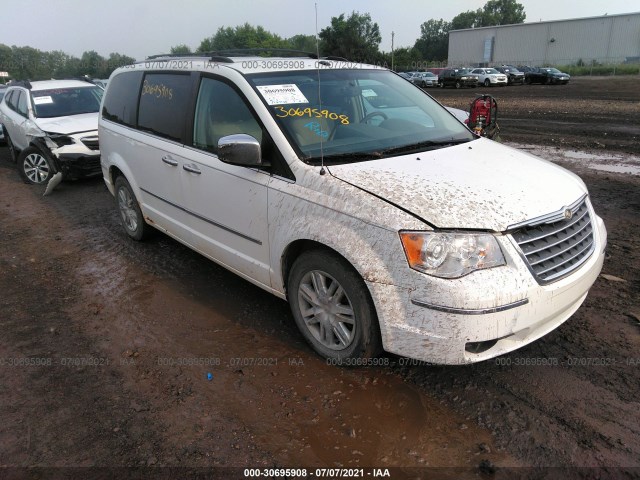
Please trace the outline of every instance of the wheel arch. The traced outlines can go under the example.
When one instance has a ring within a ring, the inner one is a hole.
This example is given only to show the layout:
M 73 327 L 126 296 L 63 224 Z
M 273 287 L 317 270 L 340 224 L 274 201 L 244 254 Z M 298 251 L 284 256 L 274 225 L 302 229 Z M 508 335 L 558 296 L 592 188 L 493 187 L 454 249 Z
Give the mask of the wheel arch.
M 325 244 L 315 240 L 305 239 L 299 239 L 290 243 L 284 250 L 280 260 L 281 274 L 285 295 L 288 296 L 287 287 L 288 281 L 292 266 L 296 259 L 306 252 L 314 250 L 324 250 L 337 256 L 346 262 L 358 275 L 362 276 L 353 265 L 352 262 L 335 249 L 330 247 Z
M 113 154 L 108 157 L 108 162 L 106 162 L 107 167 L 105 171 L 104 164 L 103 165 L 103 177 L 110 192 L 115 196 L 115 182 L 118 177 L 122 176 L 127 180 L 131 187 L 135 196 L 139 201 L 140 197 L 140 189 L 131 170 L 124 159 L 120 155 Z

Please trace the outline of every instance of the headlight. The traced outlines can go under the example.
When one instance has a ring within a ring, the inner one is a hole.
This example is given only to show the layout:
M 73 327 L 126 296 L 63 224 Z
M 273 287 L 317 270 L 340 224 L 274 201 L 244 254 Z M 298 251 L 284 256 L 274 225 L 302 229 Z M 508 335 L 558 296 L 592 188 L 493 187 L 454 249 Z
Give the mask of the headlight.
M 76 143 L 73 138 L 66 135 L 60 134 L 51 133 L 45 138 L 45 142 L 49 148 L 53 148 L 52 149 Z
M 409 265 L 412 269 L 431 275 L 443 278 L 458 278 L 477 270 L 495 267 L 507 264 L 495 236 L 488 234 L 458 233 L 452 232 L 411 232 L 400 232 L 400 236 Z
M 461 80 L 467 80 L 468 77 L 464 76 L 463 77 L 462 75 Z

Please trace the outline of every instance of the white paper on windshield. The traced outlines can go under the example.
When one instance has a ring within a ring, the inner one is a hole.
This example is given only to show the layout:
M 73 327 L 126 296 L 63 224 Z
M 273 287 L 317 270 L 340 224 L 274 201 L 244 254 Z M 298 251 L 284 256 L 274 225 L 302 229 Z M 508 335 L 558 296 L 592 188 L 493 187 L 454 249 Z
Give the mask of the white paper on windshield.
M 49 104 L 53 103 L 53 100 L 51 96 L 41 96 L 39 97 L 34 97 L 34 104 L 36 105 L 45 104 Z
M 377 95 L 374 90 L 370 89 L 363 89 L 362 91 L 362 95 L 365 97 L 376 97 Z
M 309 103 L 309 101 L 295 84 L 284 84 L 281 85 L 257 86 L 257 88 L 269 105 L 297 104 L 300 103 Z

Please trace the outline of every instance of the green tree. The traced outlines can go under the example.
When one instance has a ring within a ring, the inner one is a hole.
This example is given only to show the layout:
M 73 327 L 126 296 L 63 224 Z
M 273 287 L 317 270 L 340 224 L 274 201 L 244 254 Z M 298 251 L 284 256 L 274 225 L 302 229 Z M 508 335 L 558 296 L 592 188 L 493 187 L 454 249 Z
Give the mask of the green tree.
M 361 14 L 354 11 L 347 19 L 343 13 L 338 17 L 332 17 L 330 26 L 323 29 L 319 34 L 321 41 L 321 54 L 344 57 L 356 61 L 376 62 L 380 55 L 378 48 L 381 41 L 381 36 L 378 24 L 373 22 L 369 13 Z
M 280 48 L 288 48 L 287 42 L 277 35 L 270 32 L 259 26 L 255 27 L 246 22 L 244 25 L 233 27 L 220 27 L 213 36 L 203 40 L 197 50 L 197 52 L 210 52 L 231 49 L 271 48 L 275 49 Z
M 95 51 L 91 50 L 92 51 L 85 51 L 82 56 L 80 60 L 81 60 L 82 72 L 78 72 L 79 75 L 87 75 L 96 78 L 101 78 L 100 76 L 101 72 L 105 69 L 106 62 L 104 58 Z
M 457 30 L 473 28 L 480 26 L 480 24 L 482 17 L 482 9 L 477 9 L 479 10 L 463 12 L 459 14 L 453 18 L 449 25 L 449 31 L 453 30 Z
M 422 57 L 419 51 L 412 47 L 402 47 L 394 50 L 393 55 L 393 68 L 392 65 L 392 57 L 391 52 L 384 52 L 381 56 L 382 61 L 380 63 L 387 68 L 392 68 L 396 71 L 405 71 L 418 70 L 422 65 Z
M 431 61 L 441 61 L 446 59 L 448 55 L 448 33 L 450 29 L 450 24 L 442 19 L 437 20 L 431 19 L 420 25 L 421 35 L 416 41 L 414 47 L 421 55 L 424 60 Z
M 304 35 L 300 34 L 286 39 L 285 41 L 288 45 L 287 49 L 288 48 L 308 52 L 315 53 L 317 48 L 316 43 L 316 37 L 313 35 Z
M 12 46 L 12 69 L 9 73 L 11 74 L 12 78 L 22 80 L 24 79 L 35 80 L 50 78 L 52 72 L 48 72 L 46 59 L 40 50 L 30 47 L 22 47 Z
M 481 18 L 480 26 L 488 26 L 514 24 L 524 23 L 526 16 L 524 9 L 524 6 L 514 0 L 490 0 L 483 6 Z
M 100 78 L 108 78 L 114 70 L 123 66 L 134 64 L 136 60 L 132 57 L 125 55 L 113 52 L 109 56 L 106 62 L 105 68 L 100 72 Z
M 169 53 L 173 54 L 188 54 L 192 53 L 192 52 L 189 46 L 185 44 L 178 44 L 180 45 L 172 46 Z

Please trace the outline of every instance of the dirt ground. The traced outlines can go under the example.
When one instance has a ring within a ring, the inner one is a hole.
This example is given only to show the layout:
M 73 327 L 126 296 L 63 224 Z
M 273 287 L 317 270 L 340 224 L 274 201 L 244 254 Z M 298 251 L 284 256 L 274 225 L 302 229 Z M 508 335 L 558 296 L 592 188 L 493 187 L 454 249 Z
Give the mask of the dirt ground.
M 329 365 L 311 352 L 297 331 L 287 305 L 161 234 L 143 244 L 129 241 L 118 222 L 114 201 L 99 178 L 61 184 L 51 196 L 21 182 L 4 146 L 0 148 L 0 465 L 0 478 L 72 478 L 245 478 L 243 468 L 306 468 L 317 476 L 316 468 L 391 468 L 392 478 L 514 478 L 518 475 L 534 478 L 639 478 L 640 468 L 640 176 L 592 170 L 575 163 L 563 163 L 586 181 L 596 211 L 604 218 L 610 236 L 603 273 L 578 312 L 560 328 L 527 347 L 500 358 L 470 366 L 447 367 L 418 365 L 395 356 L 383 356 L 376 367 L 344 369 Z M 489 89 L 498 99 L 503 140 L 528 145 L 603 152 L 640 153 L 640 79 L 575 79 L 567 86 L 520 86 Z M 428 90 L 445 104 L 464 108 L 479 90 Z

